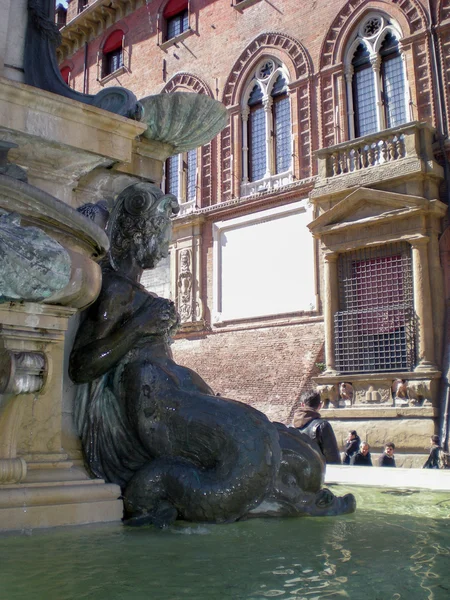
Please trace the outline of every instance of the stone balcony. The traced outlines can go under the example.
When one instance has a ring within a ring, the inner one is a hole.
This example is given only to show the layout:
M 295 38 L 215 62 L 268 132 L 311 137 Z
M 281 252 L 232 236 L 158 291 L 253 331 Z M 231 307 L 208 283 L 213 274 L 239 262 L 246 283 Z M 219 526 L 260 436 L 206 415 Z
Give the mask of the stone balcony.
M 318 199 L 335 195 L 349 188 L 357 186 L 374 187 L 402 193 L 413 193 L 430 199 L 438 196 L 437 186 L 442 175 L 442 168 L 434 161 L 433 146 L 434 129 L 424 123 L 410 122 L 410 123 L 328 147 L 315 152 L 318 162 L 318 179 L 311 198 Z

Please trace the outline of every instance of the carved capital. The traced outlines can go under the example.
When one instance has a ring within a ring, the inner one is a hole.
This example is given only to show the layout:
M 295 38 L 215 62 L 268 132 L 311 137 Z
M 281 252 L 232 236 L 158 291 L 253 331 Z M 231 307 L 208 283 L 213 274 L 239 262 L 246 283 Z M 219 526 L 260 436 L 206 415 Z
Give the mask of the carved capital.
M 373 70 L 377 72 L 379 72 L 381 64 L 381 58 L 379 54 L 374 54 L 370 56 L 370 62 Z

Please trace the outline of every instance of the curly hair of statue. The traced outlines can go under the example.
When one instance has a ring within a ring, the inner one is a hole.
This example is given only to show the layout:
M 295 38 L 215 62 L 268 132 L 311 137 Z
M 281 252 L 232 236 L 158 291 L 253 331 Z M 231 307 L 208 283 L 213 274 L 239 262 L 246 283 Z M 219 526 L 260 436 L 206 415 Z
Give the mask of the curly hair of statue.
M 111 244 L 108 256 L 111 265 L 114 270 L 119 271 L 118 261 L 128 253 L 132 244 L 138 249 L 143 240 L 158 232 L 162 231 L 167 224 L 167 219 L 179 212 L 179 205 L 175 196 L 171 194 L 165 194 L 155 185 L 148 183 L 138 183 L 128 187 L 120 193 L 111 212 L 106 230 Z

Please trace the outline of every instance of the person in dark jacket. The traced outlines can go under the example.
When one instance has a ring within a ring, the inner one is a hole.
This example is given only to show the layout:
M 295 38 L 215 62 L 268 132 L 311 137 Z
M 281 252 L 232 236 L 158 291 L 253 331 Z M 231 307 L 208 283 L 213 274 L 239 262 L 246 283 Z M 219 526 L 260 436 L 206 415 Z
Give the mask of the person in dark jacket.
M 301 408 L 296 414 L 294 418 L 294 427 L 306 434 L 312 439 L 316 441 L 324 457 L 327 464 L 341 464 L 340 455 L 335 435 L 331 425 L 327 420 L 322 418 L 319 411 L 321 407 L 320 393 L 312 392 L 304 396 L 301 403 Z
M 373 466 L 372 464 L 371 455 L 369 451 L 369 444 L 363 440 L 360 445 L 360 448 L 358 452 L 352 456 L 350 460 L 350 464 L 356 466 Z
M 350 430 L 348 436 L 348 437 L 345 443 L 344 452 L 343 464 L 348 465 L 350 464 L 350 460 L 353 455 L 357 452 L 360 446 L 361 441 L 355 430 Z
M 396 467 L 395 458 L 394 459 L 395 443 L 390 442 L 385 445 L 385 449 L 383 454 L 378 458 L 378 466 L 383 467 Z
M 430 440 L 431 442 L 430 454 L 427 460 L 423 466 L 423 468 L 434 469 L 440 469 L 440 464 L 439 457 L 441 449 L 439 436 L 433 435 Z

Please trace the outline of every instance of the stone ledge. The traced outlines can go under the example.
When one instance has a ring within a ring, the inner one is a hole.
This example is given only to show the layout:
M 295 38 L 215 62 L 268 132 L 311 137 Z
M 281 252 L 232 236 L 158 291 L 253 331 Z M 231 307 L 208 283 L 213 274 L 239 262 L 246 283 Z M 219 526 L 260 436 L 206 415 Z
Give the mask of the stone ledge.
M 46 528 L 50 527 L 116 521 L 120 521 L 123 514 L 123 504 L 120 498 L 120 487 L 114 484 L 105 484 L 100 480 L 91 480 L 84 482 L 74 482 L 70 485 L 46 484 L 42 483 L 37 486 L 30 486 L 21 484 L 0 486 L 0 531 L 8 531 L 24 529 Z
M 325 482 L 328 484 L 349 484 L 357 486 L 366 486 L 401 489 L 410 488 L 429 490 L 433 490 L 450 491 L 450 470 L 437 470 L 398 468 L 393 469 L 376 467 L 372 468 L 353 466 L 348 466 L 328 465 L 326 469 Z
M 438 417 L 439 413 L 438 409 L 434 407 L 414 407 L 376 407 L 340 408 L 322 409 L 322 416 L 330 420 L 365 419 L 386 419 L 409 418 L 431 418 Z

